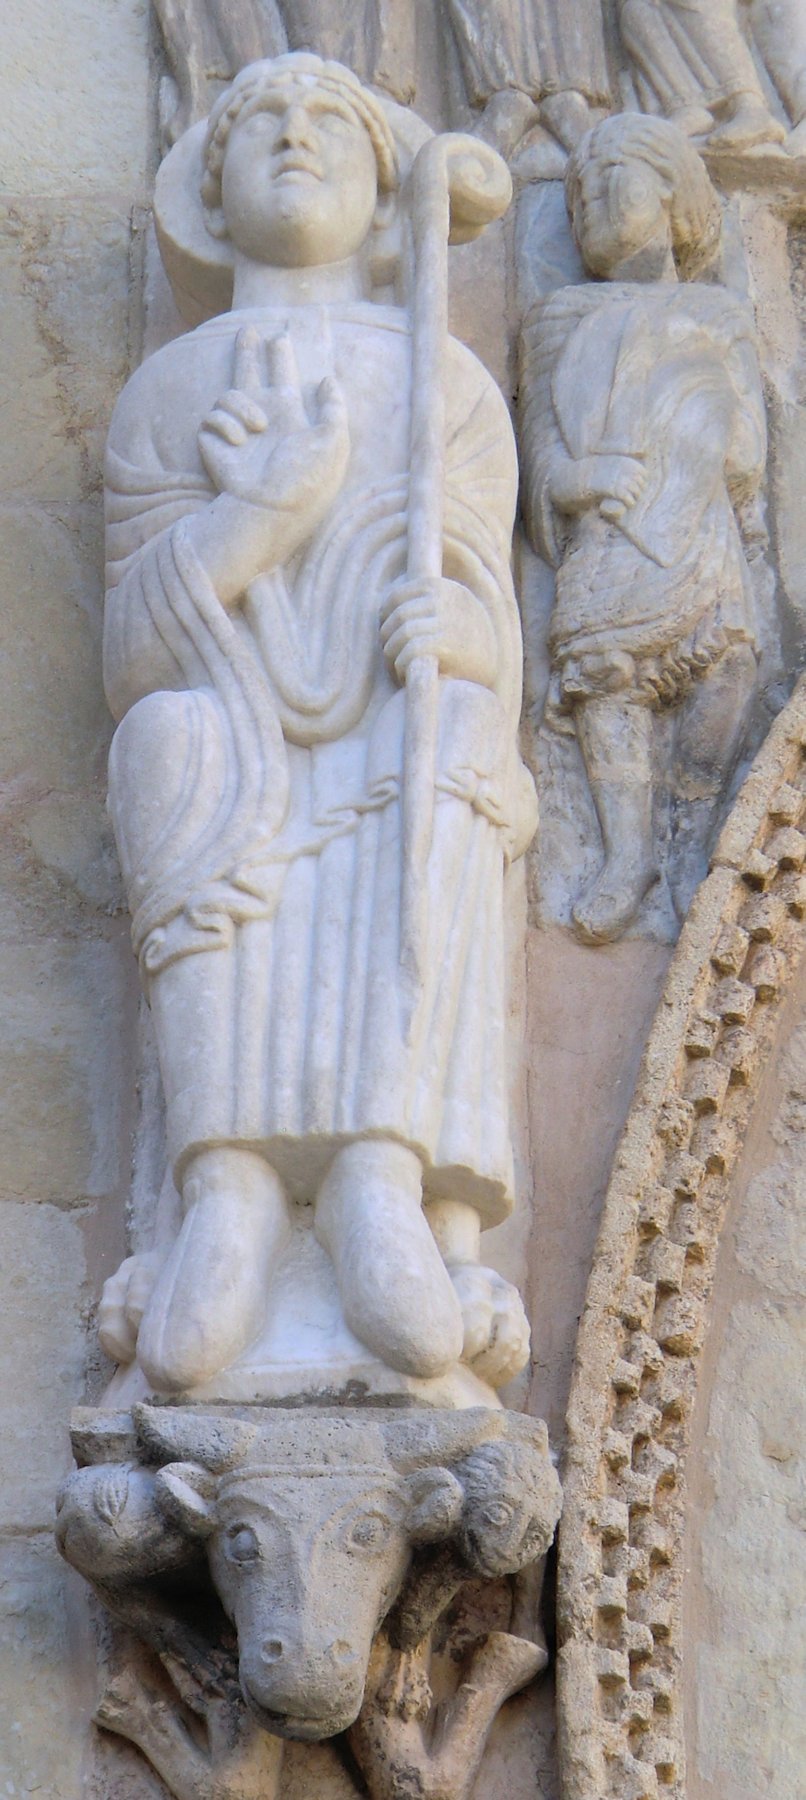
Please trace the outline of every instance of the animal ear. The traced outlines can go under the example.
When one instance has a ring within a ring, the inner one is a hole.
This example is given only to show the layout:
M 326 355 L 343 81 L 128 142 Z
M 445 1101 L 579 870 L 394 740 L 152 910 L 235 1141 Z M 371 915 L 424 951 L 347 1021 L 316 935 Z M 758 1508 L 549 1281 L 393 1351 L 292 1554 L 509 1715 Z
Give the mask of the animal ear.
M 155 1483 L 158 1502 L 164 1513 L 188 1535 L 194 1537 L 206 1537 L 212 1532 L 215 1522 L 214 1500 L 217 1481 L 208 1469 L 192 1463 L 176 1463 L 167 1465 L 157 1473 Z
M 463 1490 L 455 1475 L 448 1468 L 438 1467 L 418 1471 L 409 1476 L 407 1484 L 409 1503 L 409 1531 L 413 1543 L 432 1543 L 450 1537 L 460 1521 L 463 1503 Z

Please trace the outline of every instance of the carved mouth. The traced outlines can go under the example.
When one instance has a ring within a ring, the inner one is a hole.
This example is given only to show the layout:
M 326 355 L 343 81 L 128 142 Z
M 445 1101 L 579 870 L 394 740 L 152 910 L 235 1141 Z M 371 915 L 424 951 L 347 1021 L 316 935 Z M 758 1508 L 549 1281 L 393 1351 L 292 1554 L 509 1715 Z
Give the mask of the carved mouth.
M 319 169 L 305 160 L 297 158 L 284 158 L 278 162 L 276 167 L 275 178 L 290 175 L 305 175 L 317 180 L 322 179 Z
M 248 1684 L 242 1681 L 242 1690 L 249 1709 L 267 1732 L 285 1739 L 300 1741 L 323 1741 L 347 1730 L 354 1722 L 360 1710 L 362 1695 L 354 1703 L 320 1718 L 303 1717 L 291 1713 L 275 1712 L 259 1702 L 249 1689 Z

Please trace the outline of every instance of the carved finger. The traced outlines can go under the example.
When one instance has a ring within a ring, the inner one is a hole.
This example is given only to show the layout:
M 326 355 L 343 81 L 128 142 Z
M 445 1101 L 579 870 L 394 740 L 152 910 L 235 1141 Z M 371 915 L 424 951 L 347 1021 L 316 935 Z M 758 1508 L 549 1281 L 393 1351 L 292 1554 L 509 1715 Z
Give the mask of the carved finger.
M 336 435 L 342 432 L 346 435 L 348 431 L 348 416 L 346 402 L 342 387 L 331 377 L 326 377 L 320 382 L 316 395 L 316 425 L 325 428 L 329 434 Z
M 246 394 L 257 394 L 264 385 L 262 362 L 263 340 L 255 327 L 245 327 L 238 331 L 235 342 L 233 378 L 233 387 Z
M 385 646 L 389 643 L 396 632 L 404 628 L 421 622 L 425 625 L 437 625 L 432 602 L 427 598 L 420 598 L 400 603 L 383 619 L 380 629 L 381 640 Z
M 386 621 L 396 610 L 412 600 L 426 600 L 430 604 L 432 612 L 435 608 L 437 580 L 430 586 L 421 579 L 412 580 L 404 577 L 393 584 L 381 606 L 379 616 L 382 621 Z
M 248 433 L 244 426 L 228 412 L 216 408 L 204 422 L 201 435 L 205 433 L 213 433 L 234 447 L 240 447 L 247 441 Z
M 267 428 L 267 419 L 265 411 L 254 399 L 247 394 L 236 390 L 229 390 L 216 404 L 215 413 L 222 411 L 228 413 L 250 432 L 259 433 Z
M 404 680 L 407 672 L 413 660 L 421 656 L 436 656 L 437 652 L 434 633 L 428 636 L 420 635 L 405 646 L 393 659 L 395 671 L 399 679 Z
M 270 386 L 295 392 L 301 396 L 300 380 L 294 347 L 289 332 L 284 332 L 269 341 L 266 346 L 266 357 L 268 381 Z
M 433 653 L 434 647 L 435 630 L 422 625 L 417 628 L 407 625 L 398 627 L 383 648 L 388 661 L 392 661 L 400 674 L 402 667 L 406 667 L 413 656 Z

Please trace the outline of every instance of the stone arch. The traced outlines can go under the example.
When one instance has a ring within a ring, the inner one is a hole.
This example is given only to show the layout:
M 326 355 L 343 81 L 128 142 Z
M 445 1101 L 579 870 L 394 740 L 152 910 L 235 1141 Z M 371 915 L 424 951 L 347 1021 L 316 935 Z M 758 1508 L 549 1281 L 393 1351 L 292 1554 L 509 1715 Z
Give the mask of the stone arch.
M 803 679 L 770 731 L 729 816 L 680 938 L 650 1034 L 629 1116 L 615 1157 L 579 1330 L 568 1413 L 558 1591 L 560 1745 L 564 1800 L 682 1800 L 685 1792 L 682 1686 L 682 1603 L 688 1455 L 701 1349 L 706 1336 L 717 1253 L 732 1181 L 780 1014 L 781 998 L 794 979 L 806 947 L 806 683 Z

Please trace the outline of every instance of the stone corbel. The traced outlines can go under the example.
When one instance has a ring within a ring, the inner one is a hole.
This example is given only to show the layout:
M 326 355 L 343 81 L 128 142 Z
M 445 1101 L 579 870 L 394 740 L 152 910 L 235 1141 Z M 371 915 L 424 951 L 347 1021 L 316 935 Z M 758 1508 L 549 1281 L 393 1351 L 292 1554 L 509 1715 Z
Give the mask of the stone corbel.
M 506 1579 L 538 1563 L 552 1539 L 561 1501 L 543 1423 L 488 1409 L 342 1414 L 314 1409 L 140 1407 L 133 1415 L 83 1415 L 73 1439 L 83 1465 L 65 1484 L 59 1504 L 58 1539 L 63 1555 L 84 1575 L 131 1638 L 96 1712 L 96 1724 L 136 1745 L 179 1800 L 272 1800 L 279 1775 L 283 1739 L 322 1740 L 345 1732 L 373 1799 L 467 1800 L 499 1707 L 546 1665 L 545 1645 L 500 1628 L 468 1634 L 454 1605 L 471 1583 L 500 1596 Z M 431 1687 L 433 1654 L 460 1668 L 452 1693 Z

